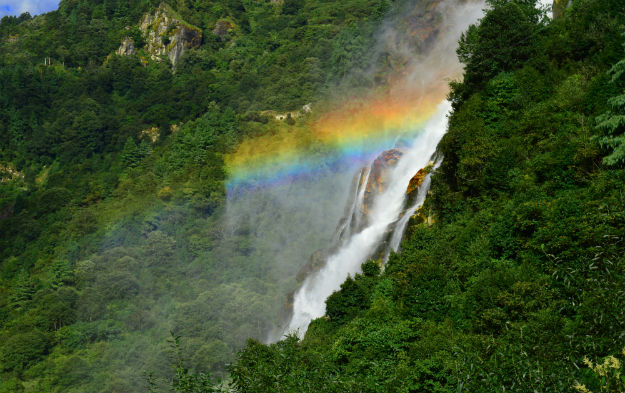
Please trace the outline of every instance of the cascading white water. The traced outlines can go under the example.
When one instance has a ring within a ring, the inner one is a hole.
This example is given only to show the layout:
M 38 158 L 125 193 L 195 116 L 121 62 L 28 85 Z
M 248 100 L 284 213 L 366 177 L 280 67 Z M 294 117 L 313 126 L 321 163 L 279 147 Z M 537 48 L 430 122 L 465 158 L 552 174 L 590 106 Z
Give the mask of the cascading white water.
M 424 203 L 431 181 L 430 175 L 428 174 L 423 181 L 418 190 L 418 194 L 415 202 L 411 208 L 403 214 L 401 218 L 398 222 L 394 230 L 390 241 L 388 253 L 385 258 L 386 261 L 391 251 L 397 251 L 399 247 L 403 234 L 410 218 Z
M 351 274 L 358 273 L 363 262 L 373 254 L 391 225 L 399 220 L 405 202 L 406 190 L 411 179 L 418 170 L 427 166 L 447 128 L 447 115 L 451 109 L 450 102 L 444 101 L 438 106 L 437 110 L 394 167 L 390 168 L 388 185 L 384 191 L 376 197 L 363 229 L 344 238 L 337 251 L 327 259 L 326 265 L 318 271 L 308 276 L 294 296 L 292 317 L 283 333 L 297 332 L 298 336 L 303 336 L 311 320 L 323 316 L 325 312 L 325 299 L 340 287 L 341 283 Z M 408 217 L 416 211 L 418 202 L 422 204 L 429 185 L 429 176 L 418 191 L 417 203 L 401 218 Z M 364 189 L 353 203 L 356 208 L 361 204 L 364 194 Z M 409 218 L 405 218 L 405 223 L 400 221 L 397 227 L 402 226 L 402 234 Z M 397 239 L 395 249 L 400 244 Z M 401 240 L 401 233 L 396 236 Z
M 387 261 L 391 251 L 397 252 L 407 225 L 409 220 L 424 203 L 430 187 L 431 179 L 431 174 L 428 174 L 419 186 L 416 198 L 413 204 L 402 216 L 395 226 L 390 240 L 389 247 L 385 256 L 384 261 L 385 263 Z M 439 158 L 432 167 L 432 169 L 437 169 L 443 161 Z
M 340 225 L 336 233 L 335 241 L 340 242 L 344 239 L 349 238 L 355 228 L 359 228 L 361 224 L 362 216 L 360 212 L 363 208 L 366 185 L 368 181 L 371 170 L 370 166 L 361 168 L 354 180 L 350 194 L 350 195 L 354 195 L 353 201 L 349 204 L 350 208 L 346 212 L 344 220 Z

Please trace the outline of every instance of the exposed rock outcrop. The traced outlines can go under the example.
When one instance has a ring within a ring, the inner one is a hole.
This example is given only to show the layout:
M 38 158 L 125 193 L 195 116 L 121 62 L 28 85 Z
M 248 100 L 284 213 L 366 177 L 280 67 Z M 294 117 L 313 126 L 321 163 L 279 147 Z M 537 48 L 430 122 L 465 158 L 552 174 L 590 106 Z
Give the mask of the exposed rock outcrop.
M 133 55 L 136 53 L 136 49 L 134 41 L 132 38 L 127 36 L 123 38 L 120 46 L 116 52 L 118 55 L 122 56 L 126 56 Z
M 419 170 L 411 179 L 407 188 L 406 192 L 407 196 L 406 201 L 407 199 L 406 206 L 412 206 L 417 201 L 419 188 L 425 180 L 429 172 L 431 171 L 435 164 L 431 162 L 428 166 Z
M 171 62 L 174 69 L 186 50 L 199 47 L 202 41 L 202 33 L 201 29 L 190 25 L 181 20 L 169 6 L 163 4 L 155 10 L 153 14 L 146 14 L 142 20 L 140 27 L 146 42 L 146 50 L 149 56 L 154 60 L 159 61 L 162 56 L 167 56 Z
M 406 192 L 409 196 L 414 193 L 423 182 L 424 181 L 427 174 L 427 170 L 424 168 L 422 168 L 412 177 L 410 181 L 407 189 Z
M 312 103 L 307 103 L 309 104 L 304 105 L 300 110 L 282 113 L 279 113 L 273 110 L 262 111 L 260 115 L 271 116 L 277 120 L 284 121 L 291 119 L 296 119 L 308 114 L 312 113 Z
M 372 164 L 370 173 L 367 180 L 361 212 L 362 214 L 367 215 L 370 210 L 373 206 L 374 201 L 376 197 L 385 191 L 388 185 L 389 179 L 388 173 L 391 168 L 395 166 L 403 154 L 401 150 L 394 148 L 383 152 L 376 158 Z

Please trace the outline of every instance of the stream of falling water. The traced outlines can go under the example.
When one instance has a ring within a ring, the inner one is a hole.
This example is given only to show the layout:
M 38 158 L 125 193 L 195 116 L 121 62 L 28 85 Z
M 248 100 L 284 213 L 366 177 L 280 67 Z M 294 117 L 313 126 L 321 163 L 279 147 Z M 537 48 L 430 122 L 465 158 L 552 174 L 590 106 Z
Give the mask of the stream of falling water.
M 295 332 L 302 338 L 311 320 L 323 316 L 325 312 L 325 301 L 329 295 L 336 291 L 349 275 L 360 272 L 360 265 L 370 258 L 392 226 L 396 224 L 391 239 L 390 248 L 396 251 L 409 218 L 423 203 L 430 184 L 429 174 L 420 186 L 416 202 L 402 215 L 406 200 L 406 190 L 411 179 L 418 170 L 426 167 L 434 154 L 437 146 L 447 127 L 447 115 L 451 109 L 450 102 L 444 101 L 439 105 L 435 114 L 429 119 L 424 128 L 405 151 L 394 167 L 390 168 L 388 185 L 384 191 L 375 197 L 371 210 L 368 214 L 362 230 L 348 233 L 352 217 L 347 217 L 345 234 L 338 249 L 328 258 L 325 266 L 315 273 L 308 276 L 294 295 L 293 314 L 282 335 Z M 356 214 L 363 202 L 364 191 L 359 191 L 350 209 L 351 214 Z

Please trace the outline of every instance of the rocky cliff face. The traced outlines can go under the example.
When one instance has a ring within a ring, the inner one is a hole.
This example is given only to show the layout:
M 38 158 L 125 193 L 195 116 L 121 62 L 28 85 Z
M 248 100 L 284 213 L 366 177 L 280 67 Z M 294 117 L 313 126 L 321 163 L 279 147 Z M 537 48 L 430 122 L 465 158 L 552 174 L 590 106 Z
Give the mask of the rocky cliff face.
M 412 177 L 406 191 L 407 199 L 406 206 L 413 206 L 417 202 L 419 191 L 419 187 L 423 184 L 427 177 L 429 172 L 431 171 L 436 164 L 431 162 L 426 168 L 422 168 Z M 407 214 L 413 215 L 409 218 L 414 224 L 425 223 L 429 226 L 433 224 L 434 218 L 428 215 L 424 211 L 422 207 L 413 212 L 408 209 L 404 210 L 401 215 L 400 220 Z
M 176 14 L 168 5 L 162 4 L 152 13 L 146 14 L 141 21 L 140 28 L 146 43 L 145 50 L 150 58 L 155 61 L 160 61 L 163 56 L 167 56 L 174 69 L 186 50 L 198 48 L 201 44 L 202 40 L 202 33 L 201 29 L 190 25 L 181 20 Z M 134 55 L 137 51 L 134 41 L 129 37 L 125 37 L 116 53 L 120 55 Z
M 423 182 L 427 174 L 427 172 L 425 168 L 423 168 L 418 171 L 411 179 L 408 186 L 406 193 L 409 195 L 413 194 Z
M 200 29 L 185 23 L 175 16 L 175 13 L 166 5 L 162 5 L 157 8 L 153 14 L 146 14 L 141 22 L 140 27 L 146 41 L 146 50 L 151 58 L 158 61 L 163 56 L 167 56 L 171 62 L 174 69 L 186 50 L 196 48 L 200 46 L 202 39 L 202 33 Z
M 367 215 L 373 205 L 376 196 L 384 192 L 388 185 L 389 178 L 388 173 L 391 168 L 395 166 L 403 154 L 401 150 L 394 148 L 383 152 L 375 159 L 371 167 L 370 173 L 367 180 L 361 212 L 362 214 Z
M 116 52 L 118 55 L 123 56 L 134 55 L 136 52 L 136 48 L 134 42 L 134 40 L 130 37 L 124 37 L 120 46 Z

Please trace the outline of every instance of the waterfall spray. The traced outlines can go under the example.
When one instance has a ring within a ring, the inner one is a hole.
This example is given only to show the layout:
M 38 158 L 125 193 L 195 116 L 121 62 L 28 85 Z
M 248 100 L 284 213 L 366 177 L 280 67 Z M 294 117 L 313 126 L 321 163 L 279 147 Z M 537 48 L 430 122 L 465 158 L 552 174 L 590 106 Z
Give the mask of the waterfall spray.
M 386 188 L 381 194 L 376 195 L 371 208 L 366 217 L 362 217 L 362 211 L 355 207 L 349 210 L 354 214 L 360 214 L 360 219 L 365 222 L 364 228 L 344 238 L 335 253 L 328 258 L 326 265 L 317 272 L 308 276 L 294 296 L 292 317 L 282 333 L 287 334 L 293 332 L 303 336 L 311 320 L 325 314 L 325 299 L 334 291 L 338 290 L 342 282 L 350 275 L 360 271 L 360 265 L 372 255 L 389 230 L 397 223 L 391 242 L 391 247 L 397 247 L 409 218 L 423 202 L 429 186 L 429 176 L 420 187 L 416 203 L 400 218 L 406 197 L 406 190 L 411 179 L 418 170 L 427 166 L 436 149 L 437 145 L 444 134 L 447 126 L 447 115 L 451 108 L 450 103 L 445 101 L 439 105 L 435 114 L 426 124 L 422 132 L 416 137 L 387 174 L 389 180 Z M 355 206 L 362 205 L 364 197 L 364 189 L 360 189 L 353 204 Z M 345 231 L 350 230 L 349 222 L 356 218 L 349 217 L 345 224 Z M 372 170 L 366 170 L 368 175 Z
M 224 236 L 224 249 L 233 248 L 237 253 L 226 263 L 240 263 L 248 269 L 258 269 L 258 276 L 271 280 L 285 293 L 295 288 L 284 304 L 276 325 L 267 331 L 266 341 L 274 342 L 293 330 L 303 335 L 310 321 L 324 314 L 326 298 L 341 285 L 348 275 L 358 273 L 363 262 L 370 258 L 385 262 L 391 251 L 397 251 L 406 227 L 425 199 L 430 183 L 429 175 L 421 168 L 430 167 L 436 147 L 446 128 L 446 115 L 451 107 L 445 100 L 450 80 L 461 75 L 462 68 L 455 55 L 458 39 L 463 32 L 482 15 L 483 1 L 419 0 L 402 3 L 379 27 L 376 44 L 371 49 L 371 75 L 386 75 L 380 86 L 370 91 L 356 90 L 354 97 L 340 97 L 330 111 L 316 112 L 314 103 L 308 117 L 290 128 L 280 126 L 276 132 L 245 139 L 233 153 L 225 158 L 229 169 L 227 215 L 230 229 Z
M 312 319 L 323 316 L 325 312 L 325 301 L 332 292 L 338 290 L 348 275 L 359 273 L 361 264 L 371 257 L 386 262 L 391 251 L 397 251 L 409 220 L 423 204 L 430 186 L 430 176 L 426 173 L 414 195 L 407 199 L 406 190 L 416 172 L 431 164 L 434 169 L 440 164 L 440 158 L 434 157 L 437 145 L 447 128 L 447 114 L 451 109 L 450 102 L 442 101 L 435 111 L 429 112 L 428 121 L 417 126 L 417 121 L 406 121 L 403 128 L 414 132 L 395 133 L 398 142 L 392 150 L 388 145 L 376 153 L 400 150 L 400 156 L 384 175 L 386 184 L 382 187 L 369 187 L 368 183 L 376 182 L 373 165 L 361 170 L 360 178 L 367 176 L 363 189 L 356 189 L 364 194 L 353 194 L 348 215 L 341 224 L 325 260 L 306 267 L 308 275 L 300 284 L 289 304 L 289 315 L 267 340 L 274 341 L 294 331 L 302 338 Z M 425 45 L 427 49 L 416 55 L 405 44 L 406 31 L 398 27 L 396 21 L 390 21 L 381 32 L 377 53 L 393 53 L 406 60 L 401 83 L 391 83 L 390 97 L 405 97 L 396 102 L 409 104 L 402 113 L 405 119 L 415 118 L 409 111 L 423 111 L 423 105 L 439 94 L 446 95 L 449 80 L 460 75 L 461 67 L 455 56 L 458 39 L 463 31 L 480 18 L 484 4 L 480 1 L 455 2 L 444 0 L 436 3 L 436 8 L 443 17 L 431 42 Z M 363 118 L 360 124 L 370 124 L 384 127 L 385 122 L 376 123 L 365 121 L 385 112 L 373 106 L 368 106 L 362 111 L 358 112 Z M 410 141 L 408 146 L 399 146 L 406 141 Z M 386 108 L 397 108 L 389 104 Z

